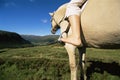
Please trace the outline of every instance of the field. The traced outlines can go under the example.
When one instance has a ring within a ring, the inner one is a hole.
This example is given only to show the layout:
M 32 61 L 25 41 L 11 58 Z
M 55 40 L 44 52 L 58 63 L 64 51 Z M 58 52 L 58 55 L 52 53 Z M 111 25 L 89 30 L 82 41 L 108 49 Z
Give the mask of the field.
M 70 72 L 68 59 L 68 55 L 66 51 L 63 46 L 57 45 L 49 45 L 47 46 L 39 46 L 23 48 L 15 48 L 9 49 L 11 48 L 0 49 L 0 80 L 70 80 Z M 108 49 L 97 49 L 89 48 L 87 49 L 86 58 L 86 70 L 88 78 L 88 80 L 120 80 L 120 49 L 106 50 Z M 76 49 L 76 55 L 79 56 L 79 55 Z

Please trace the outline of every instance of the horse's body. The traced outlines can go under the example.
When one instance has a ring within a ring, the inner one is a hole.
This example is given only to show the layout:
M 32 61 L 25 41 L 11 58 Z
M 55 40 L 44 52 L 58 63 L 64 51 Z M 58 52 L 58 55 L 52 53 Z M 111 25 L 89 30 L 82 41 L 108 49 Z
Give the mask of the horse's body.
M 89 46 L 101 48 L 120 48 L 120 0 L 90 0 L 87 5 L 81 16 L 81 20 L 82 28 L 84 36 L 85 39 L 88 45 Z
M 100 48 L 120 48 L 120 0 L 89 0 L 83 11 L 81 15 L 81 28 L 82 40 L 84 44 L 84 46 L 86 46 L 82 48 L 78 48 L 80 53 L 81 53 L 81 62 L 85 60 L 84 59 L 85 55 L 84 55 L 85 47 L 89 47 Z M 52 32 L 57 29 L 57 26 L 60 26 L 61 32 L 65 31 L 68 25 L 70 24 L 65 20 L 64 19 L 65 12 L 66 10 L 66 5 L 68 4 L 64 4 L 56 10 L 52 16 Z M 75 56 L 75 50 L 76 46 L 69 44 L 66 43 L 65 46 L 66 50 L 67 49 L 69 56 L 71 72 L 71 80 L 77 80 L 77 73 L 76 75 L 77 70 Z M 81 67 L 84 69 L 84 63 L 81 63 Z M 71 34 L 71 28 L 68 33 L 68 36 Z M 86 76 L 84 75 L 84 79 L 86 79 Z M 67 37 L 66 35 L 62 35 L 65 37 Z M 83 70 L 84 73 L 86 72 Z

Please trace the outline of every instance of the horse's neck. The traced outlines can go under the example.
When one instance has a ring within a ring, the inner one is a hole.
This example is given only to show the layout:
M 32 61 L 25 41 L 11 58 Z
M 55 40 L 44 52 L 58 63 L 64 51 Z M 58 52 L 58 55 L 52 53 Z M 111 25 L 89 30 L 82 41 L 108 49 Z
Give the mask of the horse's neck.
M 57 23 L 61 22 L 59 25 L 60 27 L 61 34 L 63 32 L 66 31 L 67 28 L 69 25 L 68 21 L 65 20 L 63 20 L 65 18 L 66 7 L 67 3 L 62 5 L 62 6 L 61 6 L 56 10 L 54 17 L 56 19 Z M 71 34 L 71 29 L 69 30 L 69 34 Z M 62 19 L 63 21 L 61 22 Z
M 55 12 L 54 18 L 55 18 L 57 23 L 59 24 L 60 21 L 61 23 L 61 21 L 65 16 L 66 8 L 66 4 L 64 4 L 58 8 Z

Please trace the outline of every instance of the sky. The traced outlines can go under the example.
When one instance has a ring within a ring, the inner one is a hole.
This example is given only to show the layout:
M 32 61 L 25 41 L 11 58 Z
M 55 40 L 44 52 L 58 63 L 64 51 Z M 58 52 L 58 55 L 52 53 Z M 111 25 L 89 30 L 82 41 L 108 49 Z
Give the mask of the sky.
M 51 25 L 49 12 L 53 12 L 53 11 L 57 10 L 58 7 L 67 2 L 69 2 L 69 0 L 0 0 L 0 30 L 8 31 L 13 32 L 15 32 L 19 34 L 30 35 L 37 35 L 42 36 L 47 35 L 51 35 L 50 29 L 51 31 Z M 60 32 L 56 33 L 59 34 L 59 33 Z

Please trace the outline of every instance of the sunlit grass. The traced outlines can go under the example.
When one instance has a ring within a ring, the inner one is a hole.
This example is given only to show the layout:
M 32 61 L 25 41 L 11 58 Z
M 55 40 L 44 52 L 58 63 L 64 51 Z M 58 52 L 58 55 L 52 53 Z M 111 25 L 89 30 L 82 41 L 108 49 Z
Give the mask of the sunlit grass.
M 68 55 L 64 47 L 63 46 L 55 45 L 50 45 L 46 46 L 41 46 L 22 48 L 11 48 L 13 49 L 8 48 L 4 49 L 0 49 L 0 80 L 70 80 L 70 73 L 69 64 Z M 119 69 L 120 71 L 120 49 L 115 50 L 99 49 L 88 48 L 86 52 L 86 67 L 87 75 L 90 80 L 119 80 L 120 78 Z M 77 59 L 79 55 L 77 51 Z

